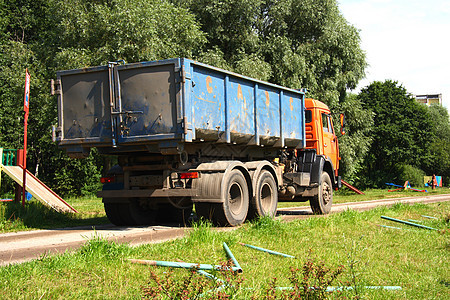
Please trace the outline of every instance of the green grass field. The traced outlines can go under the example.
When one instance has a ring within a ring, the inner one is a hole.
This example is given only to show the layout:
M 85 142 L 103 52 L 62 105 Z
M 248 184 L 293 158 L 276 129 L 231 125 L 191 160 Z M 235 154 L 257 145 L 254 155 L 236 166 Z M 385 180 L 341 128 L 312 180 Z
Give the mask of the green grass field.
M 51 209 L 38 201 L 33 199 L 23 207 L 20 203 L 10 202 L 4 202 L 0 203 L 0 232 L 10 232 L 40 229 L 47 229 L 78 226 L 89 225 L 95 225 L 109 223 L 104 211 L 101 199 L 95 198 L 73 198 L 65 200 L 76 209 L 79 213 L 75 214 L 69 213 L 59 213 Z
M 433 204 L 395 205 L 390 208 L 378 208 L 364 212 L 348 211 L 323 217 L 316 217 L 286 223 L 281 220 L 262 219 L 228 232 L 212 230 L 207 223 L 200 223 L 184 238 L 163 243 L 131 247 L 97 239 L 90 240 L 77 252 L 54 256 L 45 256 L 33 262 L 0 268 L 0 299 L 141 299 L 145 296 L 151 299 L 152 291 L 157 290 L 161 299 L 182 298 L 183 290 L 193 299 L 302 299 L 291 290 L 280 291 L 274 287 L 292 287 L 295 280 L 304 281 L 306 265 L 317 273 L 310 272 L 306 284 L 320 287 L 327 283 L 316 282 L 337 270 L 341 264 L 345 268 L 330 285 L 337 286 L 353 285 L 353 289 L 340 292 L 324 293 L 324 298 L 339 299 L 343 298 L 382 299 L 448 299 L 450 292 L 450 227 L 449 220 L 450 202 Z M 229 287 L 197 297 L 211 288 L 213 281 L 187 270 L 145 266 L 129 263 L 128 258 L 170 261 L 181 260 L 194 263 L 217 264 L 228 260 L 221 245 L 225 241 L 244 270 L 243 274 L 234 276 L 218 273 L 214 275 L 230 282 Z M 421 229 L 380 219 L 381 214 L 403 220 L 412 219 L 440 230 L 434 231 Z M 293 255 L 295 259 L 271 255 L 241 246 L 237 242 L 242 242 Z M 400 286 L 400 291 L 365 289 L 364 286 Z M 322 299 L 318 287 L 312 294 L 310 299 Z M 402 229 L 380 228 L 381 224 L 398 227 Z M 425 219 L 422 215 L 434 216 L 438 219 Z
M 11 202 L 0 202 L 0 232 L 11 232 L 40 229 L 47 229 L 88 225 L 96 225 L 110 223 L 106 217 L 101 199 L 93 197 L 85 197 L 81 198 L 69 198 L 65 200 L 80 213 L 74 214 L 69 213 L 63 214 L 58 213 L 47 207 L 34 199 L 26 204 L 24 209 L 20 204 Z M 389 192 L 387 189 L 383 190 L 366 190 L 364 195 L 358 195 L 344 188 L 334 194 L 334 203 L 354 202 L 372 200 L 404 197 L 423 196 L 439 194 L 450 194 L 450 188 L 442 188 L 426 193 L 420 193 L 411 191 Z M 302 206 L 309 206 L 309 202 L 280 202 L 278 206 L 279 208 Z

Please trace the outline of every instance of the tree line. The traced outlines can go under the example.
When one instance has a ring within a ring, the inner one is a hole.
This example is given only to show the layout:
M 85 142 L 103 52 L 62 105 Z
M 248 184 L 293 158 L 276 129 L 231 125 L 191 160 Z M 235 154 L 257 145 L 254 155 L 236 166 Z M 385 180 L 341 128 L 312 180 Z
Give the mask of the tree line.
M 76 195 L 91 194 L 99 188 L 99 178 L 106 167 L 104 160 L 94 149 L 86 160 L 72 160 L 51 141 L 50 127 L 57 122 L 57 98 L 49 94 L 49 82 L 59 70 L 101 65 L 122 59 L 129 63 L 178 57 L 186 57 L 252 77 L 296 89 L 307 88 L 309 96 L 326 102 L 333 111 L 346 113 L 348 134 L 340 138 L 342 174 L 345 179 L 359 186 L 370 187 L 382 185 L 385 180 L 401 180 L 409 173 L 435 173 L 450 178 L 450 145 L 448 111 L 441 107 L 427 107 L 417 104 L 402 86 L 390 81 L 373 83 L 356 95 L 347 93 L 365 76 L 366 58 L 360 44 L 359 30 L 345 20 L 335 0 L 91 0 L 0 0 L 0 147 L 20 149 L 23 142 L 23 118 L 22 105 L 25 67 L 32 75 L 30 104 L 28 166 L 41 179 L 62 195 Z M 2 194 L 10 187 L 2 186 Z

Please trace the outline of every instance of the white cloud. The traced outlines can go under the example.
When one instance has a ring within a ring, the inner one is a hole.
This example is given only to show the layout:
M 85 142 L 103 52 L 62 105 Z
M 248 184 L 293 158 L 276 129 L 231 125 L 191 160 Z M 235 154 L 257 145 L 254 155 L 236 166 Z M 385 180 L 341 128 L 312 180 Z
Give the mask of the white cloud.
M 450 77 L 448 73 L 450 69 L 450 0 L 431 0 L 427 1 L 407 0 L 340 0 L 340 9 L 347 20 L 357 28 L 361 30 L 362 47 L 366 52 L 369 65 L 367 72 L 367 78 L 361 82 L 360 88 L 376 80 L 381 81 L 388 79 L 399 81 L 412 94 L 442 93 L 445 107 L 450 108 Z

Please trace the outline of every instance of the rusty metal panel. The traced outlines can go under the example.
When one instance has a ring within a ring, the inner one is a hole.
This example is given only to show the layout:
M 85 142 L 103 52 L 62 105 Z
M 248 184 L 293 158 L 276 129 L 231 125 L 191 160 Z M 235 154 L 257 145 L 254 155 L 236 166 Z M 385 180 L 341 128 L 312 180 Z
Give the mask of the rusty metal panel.
M 192 78 L 191 89 L 187 84 L 188 96 L 185 100 L 186 106 L 191 108 L 186 115 L 194 130 L 193 140 L 215 140 L 235 144 L 250 144 L 280 147 L 288 146 L 289 147 L 300 148 L 304 147 L 305 140 L 304 119 L 304 93 L 237 74 L 192 61 L 186 60 L 191 65 L 186 67 L 190 72 Z
M 255 135 L 254 109 L 255 105 L 254 92 L 254 84 L 249 81 L 239 80 L 236 78 L 230 78 L 229 89 L 229 93 L 230 97 L 228 98 L 229 110 L 229 115 L 230 131 L 233 133 L 250 134 Z
M 61 80 L 61 85 L 62 95 L 60 95 L 60 103 L 62 120 L 60 119 L 60 127 L 62 127 L 63 137 L 64 140 L 82 139 L 88 139 L 95 140 L 99 142 L 111 139 L 111 120 L 109 102 L 109 95 L 110 91 L 107 66 L 106 67 L 96 68 L 73 71 L 59 72 L 58 76 Z
M 183 150 L 183 143 L 200 142 L 204 140 L 215 141 L 219 143 L 242 144 L 281 147 L 304 147 L 305 140 L 304 117 L 304 93 L 247 77 L 193 61 L 188 59 L 179 58 L 167 60 L 119 65 L 112 62 L 109 66 L 58 72 L 58 77 L 61 81 L 61 92 L 59 96 L 59 116 L 62 135 L 59 140 L 61 145 L 73 152 L 83 152 L 83 148 L 96 147 L 109 147 L 106 152 L 113 153 L 120 151 L 141 151 L 145 149 L 162 153 L 176 153 Z
M 180 131 L 177 120 L 177 88 L 175 64 L 155 65 L 148 65 L 134 64 L 133 67 L 123 66 L 118 66 L 121 102 L 123 131 L 120 141 L 125 142 L 129 136 L 134 140 L 136 137 L 160 134 L 173 134 Z
M 261 86 L 257 93 L 256 106 L 257 108 L 256 113 L 256 117 L 258 121 L 258 127 L 260 135 L 270 137 L 279 137 L 281 132 L 280 131 L 280 116 L 281 116 L 279 96 L 279 91 L 269 87 Z
M 218 139 L 218 132 L 223 132 L 225 129 L 225 96 L 226 98 L 224 82 L 225 78 L 224 74 L 210 69 L 202 68 L 194 68 L 193 74 L 192 101 L 192 108 L 193 112 L 192 117 L 192 123 L 199 136 L 204 139 Z

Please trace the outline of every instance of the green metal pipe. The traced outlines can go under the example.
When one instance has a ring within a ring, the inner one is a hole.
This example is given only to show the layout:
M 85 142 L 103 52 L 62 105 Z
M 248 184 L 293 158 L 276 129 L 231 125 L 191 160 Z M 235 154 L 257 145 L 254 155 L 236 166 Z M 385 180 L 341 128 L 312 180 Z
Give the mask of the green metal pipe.
M 374 289 L 393 290 L 402 290 L 402 287 L 398 286 L 363 286 L 361 288 L 370 289 Z M 350 286 L 337 287 L 329 286 L 328 288 L 327 286 L 326 292 L 340 291 L 345 290 L 353 290 L 354 288 Z M 278 287 L 275 289 L 280 290 L 292 290 L 295 288 L 291 287 Z M 315 288 L 311 288 L 309 289 L 313 289 Z
M 135 263 L 154 266 L 159 266 L 177 268 L 193 269 L 202 270 L 222 270 L 224 266 L 216 265 L 205 264 L 191 263 L 174 262 L 166 261 L 161 261 L 147 260 L 133 259 L 129 259 L 130 262 Z M 236 267 L 232 267 L 228 269 L 234 271 L 242 274 L 242 269 Z
M 266 252 L 270 254 L 282 256 L 290 258 L 295 258 L 295 256 L 290 255 L 278 252 L 271 250 L 270 250 L 263 248 L 251 245 L 242 243 L 239 243 L 240 245 L 248 247 L 259 251 Z
M 381 218 L 392 221 L 401 223 L 412 226 L 425 229 L 432 230 L 437 230 L 435 231 L 439 230 L 437 229 L 423 225 L 414 223 L 401 220 L 393 218 L 392 218 L 385 216 L 381 216 Z
M 419 223 L 422 221 L 412 219 L 408 219 L 409 222 L 415 222 Z
M 197 274 L 198 273 L 205 276 L 206 277 L 212 280 L 217 281 L 221 283 L 225 284 L 225 283 L 222 279 L 218 278 L 211 274 L 205 271 L 201 270 L 197 270 Z
M 226 252 L 228 257 L 231 259 L 235 266 L 239 271 L 237 272 L 241 273 L 243 272 L 241 267 L 231 251 L 225 242 L 223 242 L 223 247 L 225 251 Z
M 393 229 L 404 230 L 403 228 L 396 227 L 384 225 L 377 225 L 381 227 Z
M 225 283 L 222 279 L 218 278 L 207 272 L 203 270 L 197 270 L 196 272 L 199 274 L 203 275 L 208 278 L 213 280 L 216 281 L 220 282 L 224 284 Z M 184 263 L 184 261 L 177 259 L 178 262 L 180 262 Z
M 422 217 L 429 218 L 430 219 L 434 219 L 438 220 L 438 218 L 430 216 L 422 215 Z

